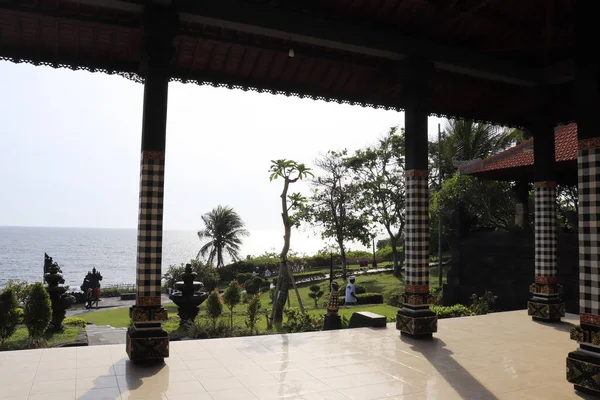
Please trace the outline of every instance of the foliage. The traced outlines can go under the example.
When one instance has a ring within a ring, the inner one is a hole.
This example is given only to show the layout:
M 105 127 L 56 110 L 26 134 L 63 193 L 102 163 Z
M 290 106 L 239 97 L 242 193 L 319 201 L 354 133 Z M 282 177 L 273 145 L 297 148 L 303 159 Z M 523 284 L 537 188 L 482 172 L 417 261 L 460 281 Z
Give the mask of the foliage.
M 43 336 L 51 321 L 52 313 L 50 298 L 48 293 L 42 283 L 38 282 L 33 284 L 30 290 L 28 298 L 25 304 L 24 313 L 24 322 L 28 330 L 30 347 L 38 347 L 41 343 Z
M 452 177 L 444 182 L 441 189 L 434 195 L 431 209 L 432 215 L 432 227 L 437 227 L 437 220 L 441 214 L 443 230 L 441 235 L 448 237 L 452 216 L 450 211 L 460 209 L 465 213 L 460 220 L 464 230 L 471 230 L 481 228 L 510 229 L 514 226 L 514 219 L 515 201 L 510 184 L 503 182 L 492 182 L 482 181 L 471 176 L 462 175 L 457 171 Z
M 564 230 L 576 230 L 577 226 L 578 202 L 578 193 L 577 186 L 557 185 L 556 189 L 557 205 L 557 220 L 559 229 Z
M 17 308 L 16 311 L 17 320 L 17 324 L 23 324 L 24 315 L 24 311 L 23 308 Z
M 206 301 L 206 310 L 208 317 L 212 320 L 213 326 L 216 330 L 217 319 L 221 316 L 223 310 L 223 306 L 217 291 L 212 291 L 208 297 Z
M 241 272 L 237 274 L 235 280 L 236 278 L 237 282 L 247 282 L 247 281 L 252 279 L 252 277 L 253 277 L 251 273 L 243 272 Z
M 70 343 L 74 341 L 78 338 L 81 328 L 72 326 L 65 326 L 63 332 L 58 333 L 56 332 L 45 332 L 40 340 L 40 345 L 43 344 L 47 347 L 63 344 Z M 0 350 L 20 350 L 30 347 L 27 328 L 22 326 L 18 326 L 15 333 L 2 345 L 0 345 Z
M 231 326 L 221 319 L 221 320 L 215 319 L 210 324 L 209 322 L 199 318 L 188 329 L 187 335 L 191 338 L 196 339 L 226 338 L 243 336 L 247 334 L 247 330 L 238 326 Z
M 288 308 L 284 310 L 286 319 L 282 326 L 285 331 L 289 333 L 294 333 L 320 330 L 322 328 L 324 319 L 324 314 L 317 317 L 311 315 L 307 313 L 302 313 L 296 308 Z
M 399 291 L 400 290 L 393 289 L 395 290 L 390 291 L 384 296 L 385 298 L 385 304 L 396 307 L 402 307 L 403 303 L 401 295 Z
M 19 303 L 25 303 L 31 289 L 31 285 L 25 280 L 9 280 L 6 284 L 5 289 L 12 289 L 16 296 Z
M 317 285 L 313 285 L 309 288 L 311 293 L 307 293 L 309 297 L 314 300 L 315 304 L 315 308 L 318 308 L 318 302 L 320 298 L 324 295 L 324 291 L 322 290 L 321 286 Z
M 347 159 L 347 165 L 353 173 L 354 181 L 358 189 L 357 205 L 365 214 L 369 220 L 382 225 L 389 236 L 393 255 L 395 273 L 399 274 L 401 261 L 398 247 L 401 243 L 406 223 L 405 206 L 405 186 L 404 167 L 405 139 L 404 130 L 398 131 L 398 127 L 392 127 L 386 136 L 380 139 L 375 146 L 357 150 L 353 156 Z
M 217 287 L 219 280 L 219 276 L 214 267 L 199 260 L 191 259 L 190 263 L 192 267 L 192 271 L 197 273 L 196 280 L 197 280 L 203 283 L 206 290 L 211 291 Z M 177 281 L 182 281 L 185 270 L 186 269 L 183 263 L 179 265 L 172 265 L 168 267 L 167 271 L 163 276 L 163 280 L 167 288 L 173 288 Z
M 203 230 L 198 231 L 198 237 L 202 240 L 208 239 L 209 241 L 202 246 L 197 256 L 207 257 L 207 261 L 212 265 L 216 258 L 217 268 L 224 266 L 224 253 L 226 252 L 233 261 L 239 260 L 239 253 L 242 242 L 241 237 L 249 235 L 241 218 L 231 207 L 220 205 L 201 217 L 205 226 Z
M 239 285 L 237 281 L 231 281 L 226 289 L 223 294 L 223 303 L 229 308 L 230 312 L 230 326 L 233 327 L 233 308 L 241 302 L 241 290 Z
M 122 293 L 123 294 L 130 293 L 135 293 L 136 289 L 135 285 L 118 285 L 120 286 L 112 287 L 104 287 L 101 292 L 101 296 L 105 298 L 114 297 L 120 297 Z
M 302 208 L 301 217 L 312 225 L 320 228 L 323 239 L 333 239 L 339 249 L 343 270 L 346 274 L 347 258 L 345 242 L 355 240 L 367 245 L 371 236 L 368 228 L 369 222 L 365 214 L 361 212 L 355 203 L 358 196 L 358 186 L 353 184 L 351 175 L 345 159 L 347 155 L 347 149 L 339 152 L 329 151 L 323 156 L 314 162 L 324 173 L 312 180 L 312 193 L 307 207 Z
M 434 305 L 438 305 L 441 303 L 443 296 L 443 287 L 438 287 L 440 286 L 433 288 L 430 290 L 434 300 L 433 299 L 433 303 Z
M 475 315 L 471 309 L 461 304 L 457 304 L 452 306 L 443 306 L 431 305 L 430 309 L 437 314 L 438 319 L 451 318 L 469 316 Z
M 486 290 L 483 296 L 480 297 L 475 294 L 474 293 L 471 297 L 472 304 L 469 307 L 471 311 L 472 311 L 474 315 L 481 315 L 489 313 L 491 309 L 491 305 L 499 298 L 490 291 Z
M 357 294 L 357 298 L 358 298 L 357 304 L 361 305 L 362 304 L 383 304 L 384 302 L 383 294 L 379 293 L 366 292 L 366 293 L 361 294 Z M 345 304 L 345 297 L 340 297 L 340 302 L 341 304 Z
M 247 315 L 245 323 L 251 334 L 255 332 L 258 333 L 256 326 L 259 316 L 261 306 L 260 293 L 255 294 L 248 303 L 247 310 Z
M 18 307 L 18 300 L 15 291 L 11 288 L 6 288 L 0 295 L 0 345 L 3 345 L 7 339 L 15 333 L 19 317 L 17 313 Z
M 68 317 L 63 320 L 63 325 L 77 326 L 85 329 L 87 325 L 87 323 L 83 318 L 77 317 Z

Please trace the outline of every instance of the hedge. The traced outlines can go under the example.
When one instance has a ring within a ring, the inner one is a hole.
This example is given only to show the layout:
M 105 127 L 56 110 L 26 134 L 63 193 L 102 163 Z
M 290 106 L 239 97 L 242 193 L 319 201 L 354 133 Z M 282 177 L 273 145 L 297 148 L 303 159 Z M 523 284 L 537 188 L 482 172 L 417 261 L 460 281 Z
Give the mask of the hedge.
M 358 304 L 383 304 L 383 294 L 379 293 L 371 292 L 366 292 L 368 293 L 358 294 L 357 296 L 358 300 Z M 340 297 L 340 304 L 345 304 L 345 297 Z
M 467 307 L 461 304 L 457 304 L 452 306 L 439 306 L 431 305 L 430 309 L 436 313 L 438 317 L 438 319 L 451 318 L 469 316 L 471 316 L 475 314 Z

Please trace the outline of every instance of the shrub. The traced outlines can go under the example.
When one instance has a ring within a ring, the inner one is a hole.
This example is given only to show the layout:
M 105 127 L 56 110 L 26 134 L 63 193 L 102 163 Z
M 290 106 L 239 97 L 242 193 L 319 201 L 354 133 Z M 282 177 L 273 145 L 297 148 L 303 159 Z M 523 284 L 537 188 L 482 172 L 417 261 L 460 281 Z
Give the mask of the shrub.
M 254 333 L 256 329 L 256 324 L 258 320 L 259 316 L 259 312 L 261 307 L 260 294 L 257 294 L 252 297 L 248 303 L 247 311 L 246 324 L 247 327 L 250 331 L 250 335 Z
M 121 285 L 123 286 L 109 287 L 105 287 L 101 289 L 101 297 L 107 298 L 114 297 L 119 297 L 122 295 L 120 294 L 129 293 L 135 293 L 136 289 L 135 285 Z
M 246 292 L 252 295 L 256 294 L 260 289 L 260 284 L 256 284 L 258 283 L 262 283 L 262 279 L 261 278 L 260 282 L 256 280 L 255 281 L 256 277 L 246 281 L 244 285 Z
M 491 306 L 498 298 L 498 297 L 494 295 L 491 291 L 486 290 L 483 296 L 479 297 L 475 294 L 472 295 L 471 298 L 472 303 L 469 308 L 476 315 L 481 315 L 489 313 Z
M 313 285 L 309 287 L 310 293 L 307 294 L 309 297 L 314 300 L 315 304 L 315 308 L 318 308 L 318 302 L 320 298 L 324 295 L 324 291 L 322 289 L 319 285 Z
M 238 273 L 235 278 L 238 282 L 245 282 L 252 279 L 253 278 L 251 273 L 247 273 L 243 272 L 245 273 Z
M 87 323 L 84 319 L 77 317 L 68 317 L 63 320 L 63 324 L 65 325 L 76 326 L 82 328 L 86 328 L 87 324 Z
M 233 309 L 236 305 L 240 303 L 241 299 L 241 290 L 237 281 L 231 281 L 230 283 L 224 292 L 223 297 L 223 301 L 225 305 L 229 308 L 230 312 L 230 326 L 233 327 Z
M 213 324 L 213 328 L 216 329 L 217 320 L 222 313 L 223 306 L 219 297 L 219 293 L 216 291 L 212 291 L 208 297 L 206 301 L 207 314 L 209 318 L 211 318 Z
M 18 307 L 18 300 L 15 291 L 11 288 L 6 288 L 0 295 L 0 345 L 3 345 L 5 341 L 15 333 L 19 317 L 17 313 Z
M 324 320 L 324 314 L 316 318 L 307 313 L 302 314 L 298 308 L 286 308 L 284 312 L 286 319 L 282 326 L 285 331 L 289 333 L 305 332 L 310 331 L 316 331 L 322 328 Z
M 24 322 L 28 330 L 29 336 L 29 343 L 30 347 L 37 347 L 41 344 L 42 338 L 51 321 L 52 313 L 50 298 L 48 293 L 40 281 L 31 286 L 30 292 L 24 309 Z
M 23 308 L 18 308 L 15 310 L 17 317 L 17 324 L 23 324 L 24 315 L 24 311 Z
M 244 328 L 236 326 L 231 327 L 222 320 L 214 321 L 208 324 L 206 320 L 198 319 L 188 329 L 187 333 L 190 338 L 197 339 L 223 338 L 243 336 L 247 334 L 247 332 Z
M 199 260 L 192 259 L 190 262 L 192 269 L 197 275 L 195 280 L 202 282 L 207 291 L 211 291 L 217 287 L 219 280 L 219 275 L 216 269 L 210 265 L 204 263 Z M 180 265 L 172 265 L 168 267 L 167 272 L 163 276 L 164 285 L 168 288 L 172 288 L 177 281 L 181 281 L 185 270 L 185 266 L 183 263 Z
M 30 285 L 27 281 L 23 280 L 9 280 L 6 285 L 4 289 L 12 289 L 16 295 L 18 303 L 25 303 L 32 285 Z
M 402 307 L 403 305 L 402 299 L 400 294 L 398 290 L 393 290 L 389 292 L 388 292 L 385 297 L 385 303 L 391 306 L 398 307 Z
M 475 314 L 467 307 L 461 304 L 457 304 L 452 306 L 441 306 L 431 305 L 430 309 L 438 315 L 438 319 L 451 318 L 469 316 L 471 316 Z
M 383 294 L 379 293 L 369 292 L 361 294 L 357 294 L 358 300 L 357 304 L 383 304 Z M 345 304 L 345 297 L 341 297 L 340 300 L 341 304 Z

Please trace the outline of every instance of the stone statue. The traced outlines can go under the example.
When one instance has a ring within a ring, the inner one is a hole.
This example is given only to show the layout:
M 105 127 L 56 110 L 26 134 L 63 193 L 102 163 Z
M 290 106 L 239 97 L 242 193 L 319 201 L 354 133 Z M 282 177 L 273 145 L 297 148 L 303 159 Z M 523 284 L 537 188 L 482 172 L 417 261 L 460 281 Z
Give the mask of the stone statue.
M 80 288 L 85 294 L 89 288 L 93 289 L 101 287 L 100 282 L 103 278 L 99 271 L 97 271 L 94 266 L 91 272 L 89 270 Z
M 52 317 L 50 325 L 48 329 L 55 332 L 61 332 L 63 329 L 62 321 L 64 320 L 66 313 L 66 309 L 70 307 L 71 303 L 65 296 L 66 288 L 58 285 L 63 285 L 65 281 L 60 268 L 57 263 L 52 262 L 52 258 L 45 255 L 45 263 L 50 259 L 51 264 L 44 276 L 44 280 L 47 285 L 46 290 L 48 291 L 51 302 L 52 312 Z M 44 265 L 44 269 L 46 270 L 46 265 Z

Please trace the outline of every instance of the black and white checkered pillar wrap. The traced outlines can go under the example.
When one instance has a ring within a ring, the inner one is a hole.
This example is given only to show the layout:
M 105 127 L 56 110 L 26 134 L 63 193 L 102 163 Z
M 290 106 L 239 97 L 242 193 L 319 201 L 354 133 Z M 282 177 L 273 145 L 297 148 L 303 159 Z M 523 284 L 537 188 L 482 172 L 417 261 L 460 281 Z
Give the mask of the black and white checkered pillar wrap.
M 535 273 L 536 277 L 552 277 L 557 275 L 557 232 L 556 209 L 556 186 L 555 182 L 537 182 L 535 185 Z
M 600 326 L 600 213 L 600 138 L 579 141 L 578 165 L 579 225 L 579 254 L 580 276 L 580 312 L 581 322 Z
M 164 152 L 147 151 L 142 152 L 138 230 L 137 265 L 137 305 L 143 306 L 160 305 L 162 246 L 162 236 L 164 180 Z
M 406 255 L 405 259 L 406 281 L 407 285 L 429 285 L 429 205 L 428 182 L 428 170 L 410 170 L 406 172 L 406 224 L 405 245 Z

